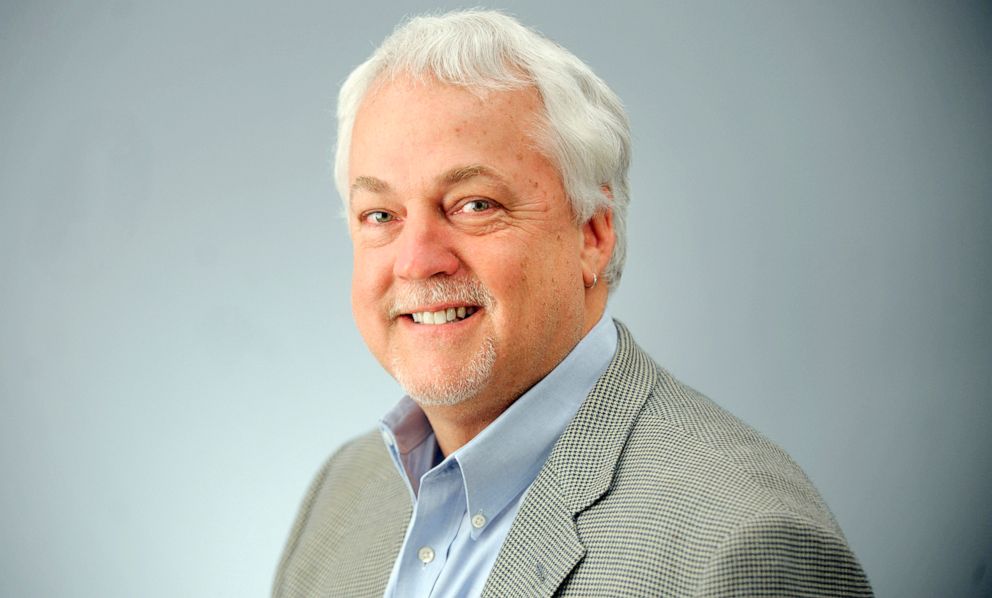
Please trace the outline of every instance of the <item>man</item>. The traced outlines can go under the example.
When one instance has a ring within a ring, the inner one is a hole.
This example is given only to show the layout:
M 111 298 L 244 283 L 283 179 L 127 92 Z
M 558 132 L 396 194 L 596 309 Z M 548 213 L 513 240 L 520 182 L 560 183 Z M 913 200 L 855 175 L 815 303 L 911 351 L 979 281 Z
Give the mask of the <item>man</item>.
M 275 596 L 440 596 L 871 595 L 866 579 L 835 521 L 799 468 L 778 448 L 655 365 L 636 345 L 628 331 L 605 314 L 608 292 L 618 284 L 623 265 L 629 135 L 626 117 L 615 94 L 572 54 L 499 12 L 464 12 L 412 20 L 392 34 L 344 83 L 339 99 L 336 174 L 354 246 L 353 312 L 370 351 L 408 393 L 375 431 L 344 446 L 324 465 L 305 498 L 276 575 Z

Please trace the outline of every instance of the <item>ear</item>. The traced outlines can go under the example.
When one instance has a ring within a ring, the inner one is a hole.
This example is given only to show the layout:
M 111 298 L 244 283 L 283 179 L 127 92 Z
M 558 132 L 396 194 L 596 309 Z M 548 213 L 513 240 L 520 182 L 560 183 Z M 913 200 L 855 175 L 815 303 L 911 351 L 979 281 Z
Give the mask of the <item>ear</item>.
M 616 240 L 613 224 L 613 213 L 611 207 L 604 207 L 591 217 L 587 222 L 582 225 L 583 237 L 583 244 L 581 257 L 583 265 L 583 280 L 586 287 L 592 287 L 597 280 L 602 278 L 602 274 L 612 255 Z M 602 189 L 605 196 L 612 200 L 612 193 L 605 185 Z M 598 282 L 607 282 L 600 279 Z

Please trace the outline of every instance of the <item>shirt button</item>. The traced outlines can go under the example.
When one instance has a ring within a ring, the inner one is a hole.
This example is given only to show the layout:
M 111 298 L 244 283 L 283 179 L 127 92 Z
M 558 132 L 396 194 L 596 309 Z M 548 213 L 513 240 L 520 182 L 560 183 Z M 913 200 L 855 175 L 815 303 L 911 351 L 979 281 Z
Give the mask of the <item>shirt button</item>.
M 471 523 L 473 527 L 477 529 L 481 528 L 485 526 L 487 521 L 485 516 L 479 512 L 471 518 Z
M 435 553 L 433 549 L 428 546 L 424 546 L 419 549 L 418 553 L 418 557 L 424 565 L 426 565 L 433 561 L 435 557 Z

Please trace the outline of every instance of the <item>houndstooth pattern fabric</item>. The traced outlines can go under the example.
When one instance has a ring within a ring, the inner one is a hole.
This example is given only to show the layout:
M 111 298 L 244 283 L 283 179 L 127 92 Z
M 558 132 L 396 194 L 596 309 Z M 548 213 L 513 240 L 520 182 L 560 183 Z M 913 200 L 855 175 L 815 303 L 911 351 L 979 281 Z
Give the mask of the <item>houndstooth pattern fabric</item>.
M 637 347 L 626 328 L 618 323 L 619 339 L 617 355 L 563 434 L 527 494 L 482 592 L 485 597 L 550 596 L 872 596 L 868 581 L 826 506 L 799 467 L 781 450 L 703 396 L 673 379 Z M 329 460 L 307 494 L 278 569 L 273 595 L 278 597 L 349 596 L 381 596 L 402 542 L 412 509 L 410 499 L 377 434 L 366 435 L 345 446 Z
M 410 497 L 389 457 L 379 432 L 365 435 L 345 445 L 330 458 L 309 488 L 293 526 L 278 569 L 273 589 L 273 597 L 348 597 L 383 596 L 393 563 L 398 555 L 412 511 Z

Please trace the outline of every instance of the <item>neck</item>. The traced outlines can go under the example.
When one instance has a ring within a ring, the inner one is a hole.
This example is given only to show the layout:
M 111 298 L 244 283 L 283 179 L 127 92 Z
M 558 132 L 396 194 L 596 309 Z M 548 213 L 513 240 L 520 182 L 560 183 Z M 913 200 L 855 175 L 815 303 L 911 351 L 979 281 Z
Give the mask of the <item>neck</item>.
M 514 397 L 510 400 L 506 400 L 496 405 L 482 401 L 480 396 L 466 401 L 462 404 L 453 406 L 432 406 L 422 407 L 434 431 L 436 440 L 443 455 L 447 456 L 469 442 L 504 412 L 518 397 Z

